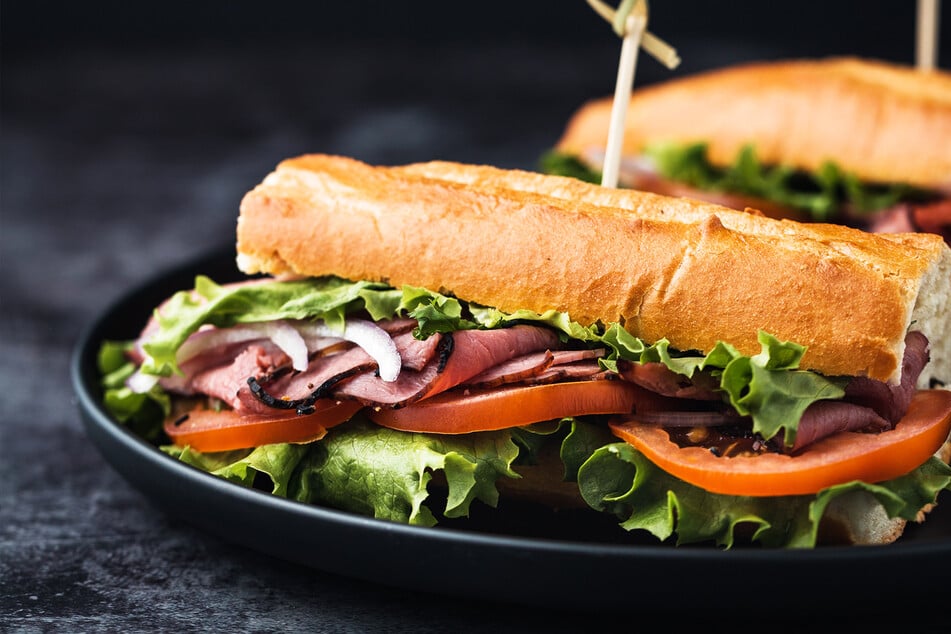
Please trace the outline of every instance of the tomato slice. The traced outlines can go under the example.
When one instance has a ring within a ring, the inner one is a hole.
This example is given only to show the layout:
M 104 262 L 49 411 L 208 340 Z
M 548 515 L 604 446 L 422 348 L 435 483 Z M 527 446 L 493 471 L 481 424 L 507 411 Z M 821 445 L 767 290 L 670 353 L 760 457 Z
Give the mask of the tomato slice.
M 458 391 L 444 392 L 403 408 L 372 411 L 368 415 L 376 424 L 396 430 L 431 433 L 455 434 L 502 429 L 570 416 L 630 413 L 645 391 L 634 384 L 622 381 L 604 379 L 501 388 L 479 391 Z
M 771 453 L 752 456 L 718 457 L 703 447 L 683 448 L 671 441 L 666 431 L 654 424 L 638 423 L 635 416 L 628 420 L 611 422 L 610 426 L 615 435 L 631 444 L 661 469 L 687 482 L 714 493 L 748 496 L 774 496 L 811 494 L 833 485 L 856 480 L 874 483 L 899 477 L 922 465 L 942 446 L 951 432 L 951 390 L 922 390 L 915 395 L 906 414 L 892 430 L 874 434 L 842 432 L 826 438 L 794 456 Z
M 299 417 L 294 411 L 279 411 L 273 415 L 241 415 L 232 410 L 217 411 L 204 409 L 196 409 L 189 412 L 186 419 L 179 424 L 171 418 L 164 422 L 164 431 L 177 446 L 188 446 L 200 452 L 214 452 L 255 447 L 267 444 L 288 442 L 293 443 L 309 442 L 322 438 L 328 429 L 347 420 L 362 407 L 360 403 L 353 401 L 339 402 L 327 399 L 317 401 L 315 413 Z

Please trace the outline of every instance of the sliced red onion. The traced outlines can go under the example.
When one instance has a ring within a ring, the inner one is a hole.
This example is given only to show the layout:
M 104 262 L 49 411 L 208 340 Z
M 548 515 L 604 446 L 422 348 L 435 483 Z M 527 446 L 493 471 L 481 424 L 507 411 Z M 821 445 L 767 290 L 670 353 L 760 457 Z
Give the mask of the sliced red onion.
M 125 380 L 125 385 L 135 393 L 146 393 L 157 384 L 160 378 L 159 376 L 143 373 L 140 369 L 136 369 L 134 373 Z
M 382 328 L 367 320 L 348 320 L 343 334 L 333 330 L 323 323 L 289 322 L 285 320 L 278 321 L 244 324 L 227 328 L 204 328 L 193 333 L 179 348 L 176 354 L 176 363 L 180 366 L 209 350 L 225 345 L 263 339 L 269 339 L 291 359 L 293 368 L 298 371 L 306 370 L 309 362 L 309 353 L 321 350 L 346 340 L 358 345 L 377 361 L 381 379 L 395 382 L 401 367 L 401 359 L 392 339 Z M 160 381 L 160 377 L 143 373 L 138 370 L 126 380 L 126 385 L 136 393 L 147 392 Z
M 637 175 L 657 177 L 659 174 L 657 167 L 654 161 L 648 157 L 643 155 L 634 155 L 622 157 L 619 169 L 629 175 L 633 175 L 636 179 Z M 582 152 L 581 157 L 582 161 L 590 166 L 598 169 L 602 169 L 604 164 L 606 153 L 603 149 L 589 148 Z
M 307 346 L 302 336 L 295 327 L 284 321 L 278 321 L 252 325 L 266 330 L 271 341 L 285 352 L 292 359 L 292 367 L 298 371 L 306 370 L 309 362 L 309 358 Z
M 372 322 L 360 319 L 351 319 L 346 321 L 343 334 L 329 327 L 323 322 L 316 322 L 298 323 L 297 327 L 300 333 L 304 338 L 309 340 L 316 337 L 341 337 L 356 344 L 362 348 L 377 362 L 380 378 L 385 381 L 392 382 L 396 380 L 399 375 L 402 363 L 401 358 L 394 342 L 388 333 Z
M 190 335 L 179 348 L 176 354 L 176 363 L 181 366 L 205 352 L 224 345 L 264 339 L 269 339 L 289 357 L 295 370 L 302 371 L 308 367 L 309 357 L 307 346 L 303 338 L 296 328 L 286 321 L 276 321 L 259 323 L 245 324 L 228 328 L 203 328 Z M 126 385 L 136 393 L 148 392 L 162 377 L 142 373 L 139 369 L 126 380 Z
M 331 337 L 325 336 L 312 336 L 306 333 L 301 333 L 304 338 L 309 354 L 326 350 L 342 342 L 346 341 L 343 337 L 335 336 Z
M 306 370 L 308 363 L 308 351 L 306 343 L 296 328 L 286 321 L 280 321 L 244 324 L 228 328 L 217 328 L 200 330 L 192 334 L 180 347 L 176 354 L 176 362 L 180 365 L 208 350 L 224 345 L 265 338 L 269 339 L 291 359 L 293 368 L 299 371 Z

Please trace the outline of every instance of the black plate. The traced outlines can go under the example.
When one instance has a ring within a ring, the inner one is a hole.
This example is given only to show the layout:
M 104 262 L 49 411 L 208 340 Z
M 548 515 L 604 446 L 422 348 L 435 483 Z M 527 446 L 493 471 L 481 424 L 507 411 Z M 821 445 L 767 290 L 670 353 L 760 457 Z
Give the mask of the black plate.
M 287 500 L 230 483 L 170 458 L 117 423 L 101 406 L 95 355 L 102 340 L 134 337 L 154 306 L 175 291 L 191 287 L 196 273 L 208 274 L 217 281 L 237 280 L 233 248 L 223 249 L 157 277 L 119 300 L 86 330 L 72 357 L 72 380 L 89 437 L 116 470 L 164 510 L 219 537 L 283 559 L 335 573 L 394 586 L 464 597 L 518 602 L 526 604 L 599 608 L 606 605 L 656 609 L 723 605 L 724 593 L 752 596 L 813 609 L 831 609 L 849 600 L 881 594 L 890 600 L 944 595 L 951 563 L 951 504 L 938 505 L 923 525 L 911 525 L 898 543 L 879 547 L 823 547 L 806 551 L 774 550 L 748 547 L 725 551 L 710 547 L 675 547 L 621 530 L 611 517 L 596 513 L 559 513 L 502 502 L 499 513 L 473 505 L 473 517 L 466 523 L 424 528 L 391 523 Z

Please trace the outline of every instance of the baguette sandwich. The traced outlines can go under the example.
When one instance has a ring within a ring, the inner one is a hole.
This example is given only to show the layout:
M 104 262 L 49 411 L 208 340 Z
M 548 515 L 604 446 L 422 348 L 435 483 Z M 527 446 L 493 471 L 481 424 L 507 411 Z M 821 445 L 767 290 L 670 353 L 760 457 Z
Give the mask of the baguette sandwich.
M 940 70 L 920 71 L 910 67 L 859 58 L 832 58 L 752 63 L 714 70 L 638 89 L 631 98 L 626 115 L 619 180 L 621 185 L 668 195 L 692 197 L 741 209 L 752 208 L 774 217 L 839 223 L 875 232 L 925 231 L 940 234 L 951 242 L 951 75 Z M 589 101 L 574 113 L 553 150 L 542 158 L 543 171 L 600 181 L 613 99 L 608 97 Z
M 388 520 L 428 526 L 468 515 L 474 504 L 504 514 L 500 495 L 614 515 L 623 531 L 645 531 L 664 543 L 791 548 L 833 544 L 886 544 L 900 537 L 908 521 L 921 522 L 951 482 L 948 438 L 951 427 L 951 250 L 939 236 L 919 233 L 873 234 L 837 225 L 778 220 L 692 200 L 597 186 L 566 177 L 445 162 L 378 168 L 343 156 L 309 155 L 284 161 L 242 199 L 237 226 L 236 264 L 248 279 L 223 285 L 203 277 L 162 304 L 134 342 L 106 342 L 101 355 L 106 403 L 118 418 L 136 426 L 172 456 L 219 476 L 295 499 Z

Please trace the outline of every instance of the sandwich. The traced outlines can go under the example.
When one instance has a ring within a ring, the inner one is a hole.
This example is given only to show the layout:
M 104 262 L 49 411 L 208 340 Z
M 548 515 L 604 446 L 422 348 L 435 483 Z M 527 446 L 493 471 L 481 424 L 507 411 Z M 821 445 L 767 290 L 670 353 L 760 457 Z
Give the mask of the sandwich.
M 838 225 L 780 220 L 693 200 L 588 184 L 572 178 L 441 161 L 397 166 L 372 166 L 348 157 L 313 154 L 283 161 L 242 199 L 236 233 L 237 282 L 221 283 L 202 276 L 158 306 L 135 341 L 107 341 L 100 354 L 105 403 L 115 415 L 174 458 L 223 478 L 302 502 L 426 527 L 465 518 L 477 508 L 505 513 L 503 500 L 532 500 L 559 512 L 603 513 L 625 531 L 670 544 L 807 548 L 828 544 L 886 544 L 899 538 L 908 522 L 922 522 L 951 482 L 948 435 L 951 428 L 951 250 L 938 235 L 920 233 L 874 234 Z
M 906 66 L 854 57 L 748 63 L 695 74 L 634 90 L 626 115 L 619 185 L 674 196 L 688 196 L 740 209 L 752 208 L 772 217 L 843 224 L 874 232 L 932 232 L 951 240 L 951 75 L 940 70 L 924 71 Z M 607 97 L 586 102 L 571 116 L 561 137 L 541 161 L 542 171 L 600 182 L 613 98 Z

